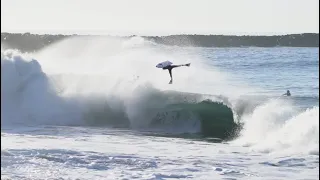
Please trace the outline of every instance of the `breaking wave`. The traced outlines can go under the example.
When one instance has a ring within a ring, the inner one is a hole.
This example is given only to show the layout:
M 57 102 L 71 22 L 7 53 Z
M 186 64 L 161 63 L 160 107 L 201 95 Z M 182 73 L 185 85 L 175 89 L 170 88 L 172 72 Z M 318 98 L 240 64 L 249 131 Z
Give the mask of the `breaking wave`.
M 146 82 L 140 83 L 134 86 L 129 82 L 122 83 L 120 81 L 112 87 L 118 89 L 104 93 L 96 89 L 93 93 L 89 88 L 81 92 L 82 87 L 81 83 L 77 83 L 81 88 L 76 88 L 70 82 L 67 87 L 64 81 L 74 80 L 75 83 L 78 79 L 86 82 L 98 79 L 99 76 L 73 75 L 49 75 L 44 72 L 38 61 L 16 51 L 10 50 L 2 51 L 1 66 L 2 79 L 1 98 L 1 116 L 3 125 L 12 125 L 14 124 L 25 125 L 43 124 L 48 125 L 80 125 L 121 127 L 139 129 L 149 129 L 164 131 L 174 133 L 184 133 L 188 132 L 197 133 L 201 132 L 206 135 L 211 135 L 222 138 L 229 136 L 231 131 L 235 128 L 232 109 L 225 105 L 222 100 L 216 97 L 209 98 L 204 95 L 191 93 L 186 93 L 177 91 L 161 90 L 155 87 L 150 83 Z M 120 85 L 131 86 L 126 93 L 118 91 Z M 76 91 L 69 92 L 73 89 L 78 89 Z
M 298 147 L 308 147 L 309 152 L 317 154 L 318 150 L 314 145 L 319 145 L 319 113 L 318 106 L 308 109 L 298 109 L 292 104 L 296 101 L 319 101 L 318 97 L 277 98 L 271 97 L 250 97 L 240 96 L 245 92 L 251 92 L 255 89 L 237 85 L 231 86 L 228 82 L 228 76 L 216 69 L 205 67 L 201 59 L 187 56 L 173 47 L 159 47 L 154 43 L 146 41 L 139 37 L 135 37 L 127 41 L 112 39 L 72 38 L 50 46 L 35 54 L 23 54 L 14 50 L 1 50 L 1 117 L 2 125 L 28 125 L 33 124 L 81 126 L 108 126 L 167 132 L 172 133 L 199 133 L 205 136 L 210 136 L 225 139 L 236 135 L 240 135 L 233 143 L 249 146 L 256 150 L 271 151 L 281 148 L 290 149 Z M 191 62 L 193 68 L 175 69 L 174 73 L 174 85 L 168 85 L 168 73 L 161 70 L 148 68 L 163 60 L 174 59 L 178 63 Z M 291 132 L 292 127 L 297 130 Z

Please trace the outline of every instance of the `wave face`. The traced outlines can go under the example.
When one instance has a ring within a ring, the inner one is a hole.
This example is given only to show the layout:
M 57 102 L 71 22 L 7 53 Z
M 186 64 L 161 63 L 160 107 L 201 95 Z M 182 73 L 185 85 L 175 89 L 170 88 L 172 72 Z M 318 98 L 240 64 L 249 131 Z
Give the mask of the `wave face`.
M 256 88 L 230 82 L 228 76 L 214 67 L 208 67 L 203 59 L 196 56 L 198 49 L 188 49 L 189 56 L 178 47 L 167 47 L 150 42 L 138 37 L 127 40 L 112 38 L 100 38 L 84 37 L 68 39 L 50 46 L 34 54 L 25 54 L 12 50 L 1 51 L 1 113 L 2 125 L 39 125 L 88 126 L 105 126 L 131 128 L 139 130 L 158 131 L 172 133 L 199 133 L 203 135 L 225 139 L 238 135 L 240 136 L 233 142 L 256 149 L 268 151 L 286 147 L 291 150 L 298 146 L 304 148 L 306 142 L 310 142 L 310 152 L 317 153 L 319 149 L 313 148 L 313 144 L 319 144 L 317 138 L 319 134 L 318 121 L 318 106 L 308 110 L 295 108 L 294 102 L 302 102 L 306 104 L 310 101 L 318 103 L 318 97 L 279 98 L 256 96 L 243 96 L 243 94 L 255 94 Z M 168 85 L 169 76 L 166 71 L 153 68 L 159 62 L 173 59 L 176 64 L 191 62 L 192 67 L 188 68 L 181 67 L 173 70 L 174 84 Z M 297 128 L 302 138 L 293 132 L 287 132 L 292 128 Z M 281 139 L 289 134 L 291 138 Z M 239 132 L 240 127 L 244 128 Z

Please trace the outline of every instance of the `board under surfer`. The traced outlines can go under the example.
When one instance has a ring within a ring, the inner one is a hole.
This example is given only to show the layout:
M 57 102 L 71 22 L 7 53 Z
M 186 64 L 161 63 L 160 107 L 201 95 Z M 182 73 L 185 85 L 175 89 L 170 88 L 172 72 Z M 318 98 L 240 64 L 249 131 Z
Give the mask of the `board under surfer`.
M 156 67 L 161 68 L 164 70 L 168 70 L 170 75 L 171 80 L 170 80 L 169 84 L 172 84 L 173 80 L 172 75 L 172 69 L 178 67 L 184 66 L 188 66 L 189 68 L 190 64 L 190 63 L 178 65 L 172 65 L 172 62 L 168 61 L 164 61 L 166 62 L 159 63 Z

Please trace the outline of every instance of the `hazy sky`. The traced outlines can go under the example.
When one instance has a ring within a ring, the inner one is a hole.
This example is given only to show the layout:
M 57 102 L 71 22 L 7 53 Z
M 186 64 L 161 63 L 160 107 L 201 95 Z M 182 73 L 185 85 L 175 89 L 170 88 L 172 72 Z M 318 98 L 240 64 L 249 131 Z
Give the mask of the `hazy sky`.
M 188 33 L 195 34 L 281 34 L 290 33 L 319 32 L 319 0 L 112 0 L 5 0 L 1 0 L 1 32 L 23 32 L 46 33 L 117 34 L 159 35 Z

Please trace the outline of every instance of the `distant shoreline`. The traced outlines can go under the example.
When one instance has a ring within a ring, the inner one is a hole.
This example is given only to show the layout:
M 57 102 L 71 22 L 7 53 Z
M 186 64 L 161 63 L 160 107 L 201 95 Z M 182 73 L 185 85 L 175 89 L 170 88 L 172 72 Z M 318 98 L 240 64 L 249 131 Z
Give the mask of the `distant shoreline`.
M 302 34 L 274 35 L 262 36 L 240 35 L 179 35 L 157 36 L 140 36 L 147 40 L 154 42 L 158 44 L 177 46 L 190 47 L 319 47 L 319 33 L 304 33 Z M 3 32 L 1 35 L 1 43 L 3 48 L 9 48 L 18 49 L 27 52 L 31 52 L 39 50 L 55 42 L 65 39 L 65 38 L 77 36 L 82 37 L 117 37 L 127 39 L 135 36 L 119 36 L 97 35 L 75 35 L 77 34 L 70 35 L 54 34 L 56 35 L 44 34 L 18 33 L 7 33 Z

